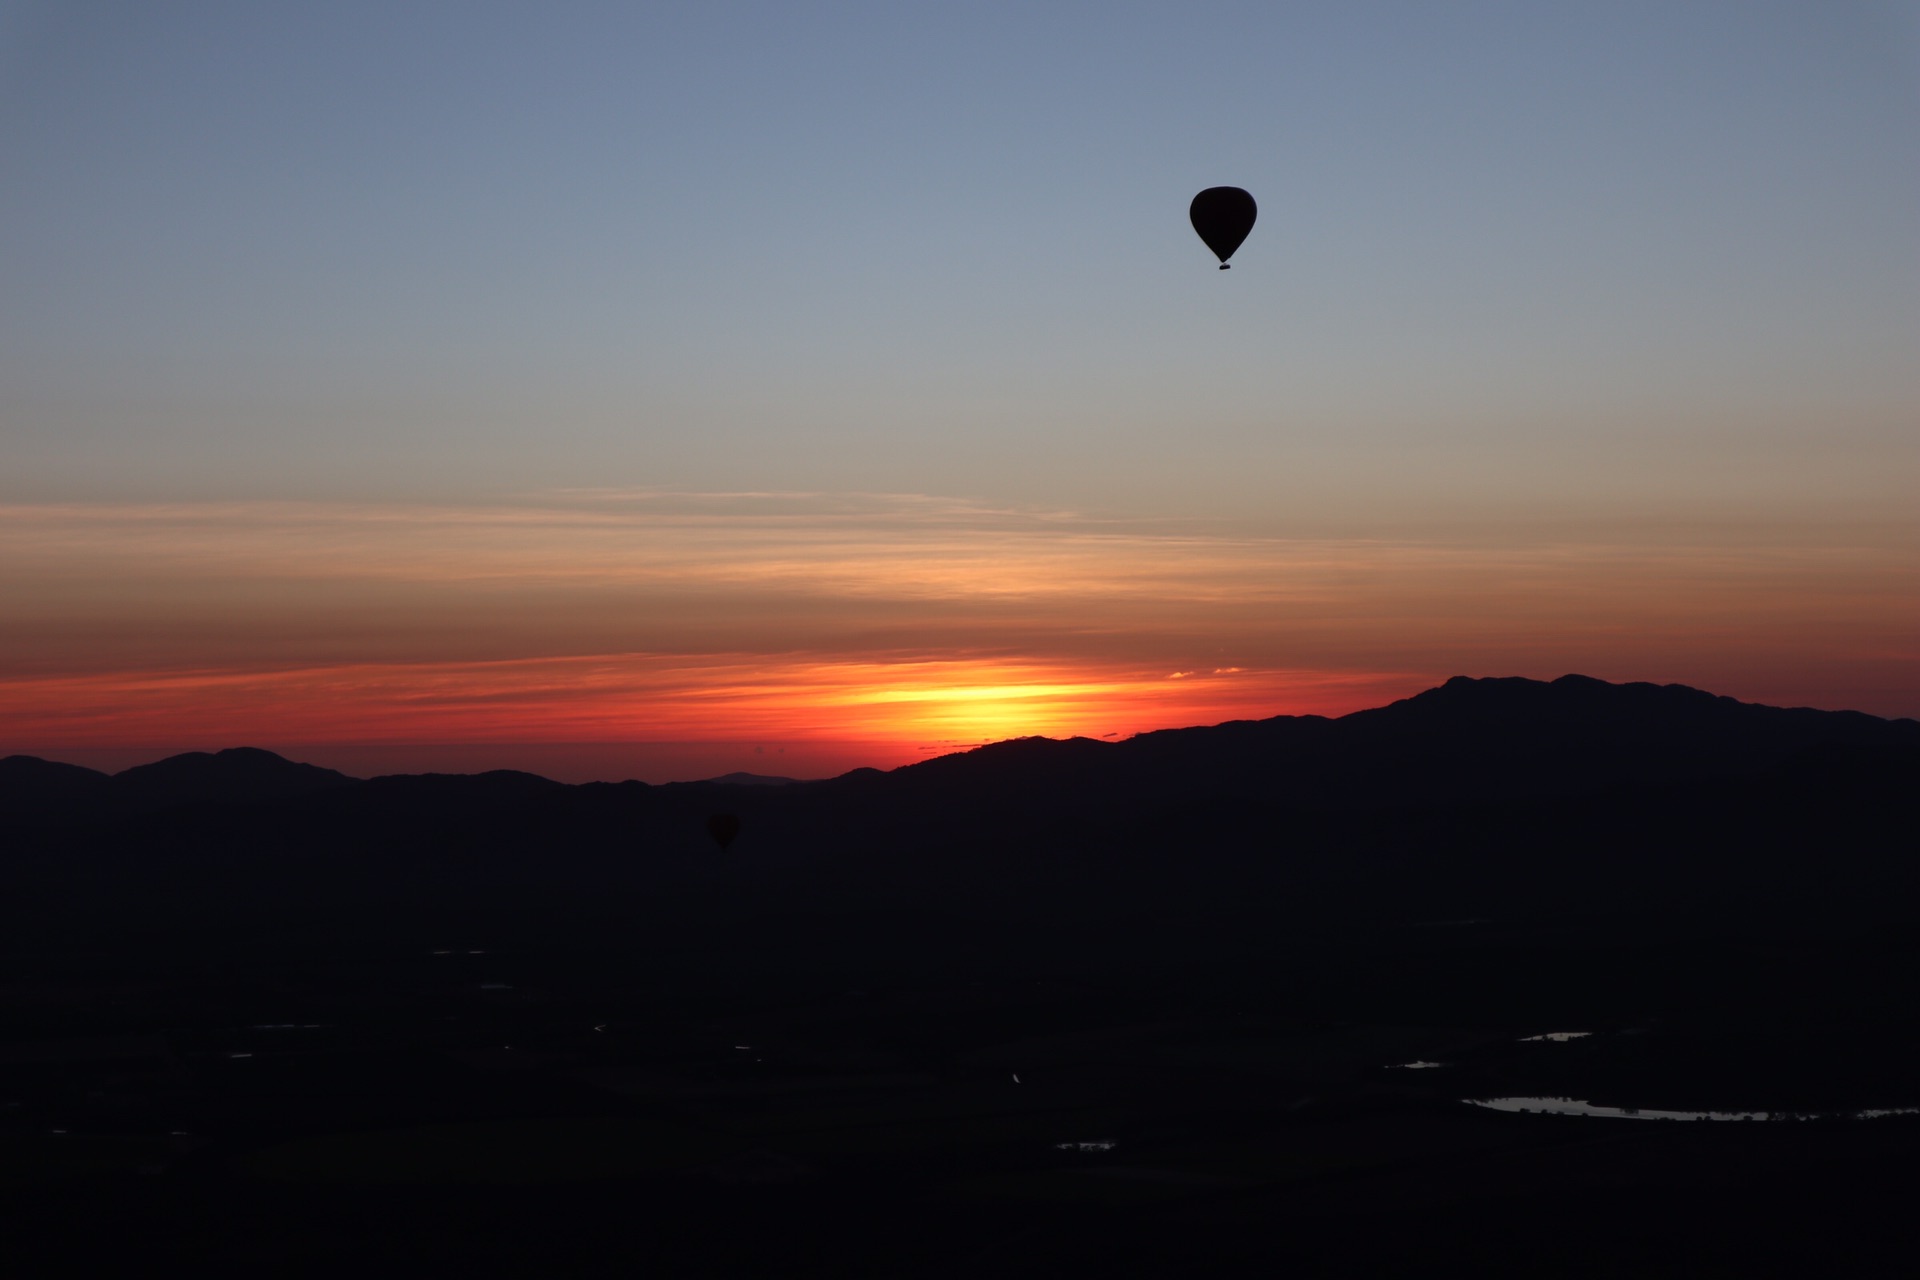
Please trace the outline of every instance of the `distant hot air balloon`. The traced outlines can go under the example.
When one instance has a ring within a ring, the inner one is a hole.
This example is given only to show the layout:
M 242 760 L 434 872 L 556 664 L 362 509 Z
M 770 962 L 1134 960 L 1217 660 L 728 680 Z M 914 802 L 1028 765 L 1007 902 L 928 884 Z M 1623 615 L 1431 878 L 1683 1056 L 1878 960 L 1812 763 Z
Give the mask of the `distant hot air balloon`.
M 1197 234 L 1221 262 L 1220 270 L 1230 269 L 1227 261 L 1244 241 L 1254 225 L 1257 215 L 1257 207 L 1253 197 L 1246 191 L 1233 187 L 1214 187 L 1202 191 L 1195 196 L 1190 206 L 1190 220 Z
M 741 825 L 740 820 L 736 815 L 728 813 L 716 813 L 708 817 L 706 825 L 709 835 L 724 852 L 738 835 Z

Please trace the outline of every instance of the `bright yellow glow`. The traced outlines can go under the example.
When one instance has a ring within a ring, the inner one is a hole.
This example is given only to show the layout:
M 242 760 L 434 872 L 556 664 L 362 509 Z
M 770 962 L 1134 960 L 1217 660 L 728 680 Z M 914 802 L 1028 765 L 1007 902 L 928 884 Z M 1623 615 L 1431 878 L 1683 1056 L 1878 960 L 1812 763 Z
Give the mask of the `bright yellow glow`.
M 1055 666 L 961 660 L 894 664 L 719 660 L 697 663 L 646 655 L 597 655 L 585 658 L 468 664 L 353 665 L 254 672 L 204 671 L 17 679 L 0 686 L 9 722 L 28 739 L 72 744 L 279 741 L 322 742 L 856 741 L 891 744 L 898 760 L 1020 735 L 1124 737 L 1138 731 L 1252 715 L 1349 710 L 1416 690 L 1420 676 L 1355 677 L 1306 672 L 1242 672 L 1184 681 L 1124 670 L 1069 672 Z
M 1119 737 L 1148 729 L 1290 713 L 1337 714 L 1409 694 L 1454 673 L 1678 680 L 1738 696 L 1906 714 L 1920 711 L 1920 528 L 1562 534 L 1510 531 L 1425 539 L 1301 539 L 989 510 L 922 498 L 614 494 L 497 508 L 270 504 L 0 506 L 0 752 L 86 745 L 224 746 L 239 743 L 866 743 L 882 764 L 1018 735 Z

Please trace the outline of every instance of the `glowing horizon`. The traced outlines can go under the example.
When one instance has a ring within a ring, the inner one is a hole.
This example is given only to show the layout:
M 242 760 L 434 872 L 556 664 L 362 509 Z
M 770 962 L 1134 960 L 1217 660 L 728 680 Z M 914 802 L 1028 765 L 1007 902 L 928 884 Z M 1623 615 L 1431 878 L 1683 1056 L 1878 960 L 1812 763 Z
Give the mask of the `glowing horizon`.
M 1405 676 L 1329 677 L 1322 673 L 1230 670 L 1152 674 L 985 660 L 769 665 L 722 661 L 697 666 L 636 655 L 595 656 L 468 664 L 360 665 L 264 672 L 196 671 L 15 681 L 7 689 L 10 717 L 72 750 L 141 759 L 193 744 L 200 750 L 232 745 L 297 744 L 309 755 L 330 748 L 387 748 L 388 757 L 432 757 L 457 744 L 520 748 L 534 746 L 732 745 L 743 751 L 771 746 L 796 760 L 852 758 L 844 767 L 884 767 L 1023 736 L 1125 738 L 1140 732 L 1274 714 L 1340 714 L 1415 691 L 1426 682 Z
M 88 6 L 29 2 L 0 31 L 0 749 L 105 757 L 244 743 L 302 748 L 367 768 L 526 764 L 574 778 L 727 772 L 769 757 L 817 773 L 1018 733 L 1090 734 L 1374 704 L 1460 674 L 1681 682 L 1748 700 L 1920 715 L 1920 238 L 1920 27 L 1884 5 L 1455 5 L 1178 7 L 890 6 L 829 21 L 794 5 L 517 7 L 153 5 L 106 23 Z M 1261 216 L 1225 273 L 1190 228 L 1189 201 L 1216 184 L 1253 193 Z
M 1456 674 L 1601 677 L 1687 683 L 1749 699 L 1914 714 L 1920 608 L 1905 587 L 1918 539 L 1907 526 L 1831 525 L 1757 534 L 1750 529 L 1514 528 L 1369 538 L 1283 536 L 1225 523 L 1123 521 L 914 495 L 597 492 L 552 493 L 494 505 L 325 503 L 16 504 L 0 507 L 0 577 L 14 610 L 0 652 L 0 750 L 129 759 L 143 750 L 290 745 L 421 762 L 569 746 L 569 777 L 613 776 L 625 768 L 678 777 L 669 744 L 708 744 L 685 756 L 747 768 L 769 749 L 814 775 L 860 764 L 889 766 L 998 739 L 1031 735 L 1118 738 L 1147 730 L 1284 714 L 1339 714 L 1403 697 Z

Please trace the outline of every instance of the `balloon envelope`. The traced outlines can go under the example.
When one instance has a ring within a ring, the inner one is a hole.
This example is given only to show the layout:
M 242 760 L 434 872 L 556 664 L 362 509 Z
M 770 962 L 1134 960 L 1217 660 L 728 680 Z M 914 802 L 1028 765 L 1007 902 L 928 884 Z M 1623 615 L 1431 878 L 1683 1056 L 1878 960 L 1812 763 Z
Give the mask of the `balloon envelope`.
M 706 824 L 709 835 L 723 851 L 727 849 L 739 833 L 741 824 L 737 816 L 727 813 L 720 813 L 709 816 Z
M 1257 207 L 1253 197 L 1246 191 L 1233 187 L 1214 187 L 1202 191 L 1195 196 L 1190 206 L 1190 219 L 1196 232 L 1221 261 L 1223 270 L 1227 261 L 1247 237 L 1257 217 Z

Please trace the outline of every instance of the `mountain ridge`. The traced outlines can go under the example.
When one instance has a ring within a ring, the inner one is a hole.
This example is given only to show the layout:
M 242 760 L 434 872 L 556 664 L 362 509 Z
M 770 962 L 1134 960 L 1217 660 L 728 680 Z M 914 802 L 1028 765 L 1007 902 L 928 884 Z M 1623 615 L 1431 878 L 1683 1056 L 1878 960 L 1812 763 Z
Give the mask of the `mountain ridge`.
M 1119 741 L 1032 736 L 1001 741 L 888 770 L 858 769 L 829 779 L 791 780 L 736 773 L 670 787 L 772 794 L 890 790 L 927 796 L 953 786 L 1074 803 L 1097 803 L 1123 793 L 1186 791 L 1202 796 L 1232 794 L 1294 804 L 1415 803 L 1520 794 L 1565 795 L 1626 783 L 1748 774 L 1817 748 L 1920 747 L 1920 720 L 1748 703 L 1679 684 L 1613 683 L 1571 673 L 1554 680 L 1458 676 L 1405 699 L 1335 717 L 1288 715 L 1144 732 Z M 19 754 L 0 759 L 0 815 L 61 817 L 124 815 L 193 804 L 240 805 L 293 801 L 327 792 L 366 788 L 477 797 L 488 791 L 530 795 L 579 788 L 515 770 L 472 774 L 398 774 L 363 780 L 249 746 L 177 755 L 112 774 Z
M 1731 930 L 1873 930 L 1910 918 L 1920 897 L 1920 861 L 1907 852 L 1920 794 L 1920 722 L 1755 706 L 1683 688 L 1576 681 L 1458 682 L 1348 718 L 1284 717 L 1146 734 L 1120 743 L 1020 738 L 897 769 L 787 785 L 560 783 L 524 773 L 392 775 L 362 781 L 242 754 L 228 763 L 279 780 L 282 798 L 117 806 L 90 801 L 5 812 L 8 857 L 0 858 L 0 928 L 51 946 L 135 947 L 140 939 L 249 937 L 327 947 L 342 929 L 395 945 L 448 929 L 564 939 L 647 937 L 658 947 L 710 948 L 718 938 L 759 936 L 769 919 L 808 919 L 806 948 L 852 957 L 879 920 L 926 911 L 1006 934 L 1053 965 L 1174 963 L 1192 947 L 1262 953 L 1276 934 L 1328 943 L 1422 920 L 1495 919 L 1557 932 L 1577 917 L 1698 937 Z M 8 775 L 50 776 L 42 761 L 0 767 L 0 797 Z M 737 819 L 737 839 L 715 839 L 714 815 Z M 112 784 L 53 769 L 82 788 Z
M 1090 739 L 1014 739 L 903 767 L 886 776 L 929 787 L 967 776 L 1011 790 L 1182 788 L 1201 794 L 1229 793 L 1297 804 L 1350 806 L 1374 800 L 1398 803 L 1497 798 L 1514 794 L 1564 795 L 1628 783 L 1730 776 L 1764 770 L 1805 751 L 1828 746 L 1920 748 L 1920 721 L 1882 719 L 1858 712 L 1775 707 L 1742 702 L 1682 685 L 1614 684 L 1582 676 L 1564 676 L 1550 683 L 1515 677 L 1457 678 L 1406 699 L 1339 717 L 1289 716 L 1153 731 L 1111 744 Z

